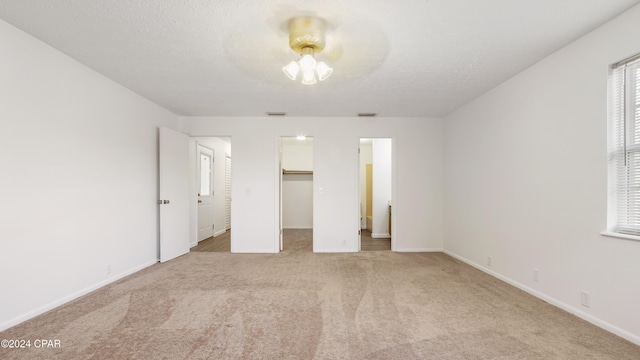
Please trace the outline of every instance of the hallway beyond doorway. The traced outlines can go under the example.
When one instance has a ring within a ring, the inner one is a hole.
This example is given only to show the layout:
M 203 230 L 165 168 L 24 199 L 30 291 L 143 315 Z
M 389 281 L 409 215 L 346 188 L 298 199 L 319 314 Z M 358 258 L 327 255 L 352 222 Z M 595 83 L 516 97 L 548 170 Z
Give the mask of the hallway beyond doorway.
M 191 248 L 190 252 L 230 252 L 230 242 L 231 230 L 225 232 L 225 233 L 215 237 L 210 237 L 206 239 L 199 242 L 197 246 Z

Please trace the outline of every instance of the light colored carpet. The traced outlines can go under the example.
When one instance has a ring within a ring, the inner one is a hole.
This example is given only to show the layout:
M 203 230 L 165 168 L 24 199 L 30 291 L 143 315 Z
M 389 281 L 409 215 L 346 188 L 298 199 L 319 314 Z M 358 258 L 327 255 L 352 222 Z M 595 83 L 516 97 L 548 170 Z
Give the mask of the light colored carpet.
M 0 349 L 0 359 L 54 358 L 59 359 L 466 359 L 640 359 L 640 347 L 615 336 L 441 253 L 409 253 L 371 252 L 352 254 L 315 254 L 294 244 L 284 253 L 266 255 L 192 252 L 167 263 L 155 265 L 61 307 L 0 333 L 0 339 L 60 339 L 61 349 Z

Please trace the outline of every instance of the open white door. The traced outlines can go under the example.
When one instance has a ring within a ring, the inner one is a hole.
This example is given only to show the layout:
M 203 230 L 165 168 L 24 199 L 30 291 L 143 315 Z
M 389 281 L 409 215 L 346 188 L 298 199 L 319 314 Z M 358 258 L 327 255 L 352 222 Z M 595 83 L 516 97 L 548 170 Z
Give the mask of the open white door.
M 160 200 L 158 201 L 160 209 L 160 261 L 164 262 L 187 253 L 189 249 L 189 230 L 190 218 L 189 203 L 189 140 L 186 135 L 167 128 L 160 128 L 159 149 L 159 178 Z
M 197 148 L 198 153 L 196 182 L 198 190 L 198 217 L 198 242 L 214 236 L 214 173 L 214 151 L 198 143 Z

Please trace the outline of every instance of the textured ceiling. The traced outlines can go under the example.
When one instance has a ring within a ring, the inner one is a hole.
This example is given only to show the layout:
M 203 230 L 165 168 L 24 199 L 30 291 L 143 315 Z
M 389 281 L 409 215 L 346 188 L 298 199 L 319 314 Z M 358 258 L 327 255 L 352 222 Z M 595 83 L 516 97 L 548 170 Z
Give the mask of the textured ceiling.
M 633 0 L 407 0 L 382 1 L 360 0 L 281 0 L 269 1 L 247 0 L 0 0 L 0 18 L 27 32 L 130 89 L 179 115 L 262 116 L 267 112 L 284 112 L 292 116 L 353 116 L 362 112 L 373 112 L 383 116 L 444 116 L 562 47 L 640 2 Z M 288 48 L 287 19 L 301 15 L 321 16 L 330 24 L 325 51 L 317 56 L 334 68 L 333 76 L 310 87 L 289 80 L 280 69 L 298 56 Z

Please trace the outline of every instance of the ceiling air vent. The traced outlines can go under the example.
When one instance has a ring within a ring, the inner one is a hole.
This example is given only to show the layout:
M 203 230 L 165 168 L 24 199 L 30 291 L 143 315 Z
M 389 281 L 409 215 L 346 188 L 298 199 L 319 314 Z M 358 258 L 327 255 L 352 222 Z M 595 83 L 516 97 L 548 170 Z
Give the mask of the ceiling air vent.
M 269 116 L 285 116 L 286 114 L 286 112 L 267 112 L 265 113 Z
M 361 117 L 373 117 L 377 116 L 377 113 L 358 113 L 358 116 Z

